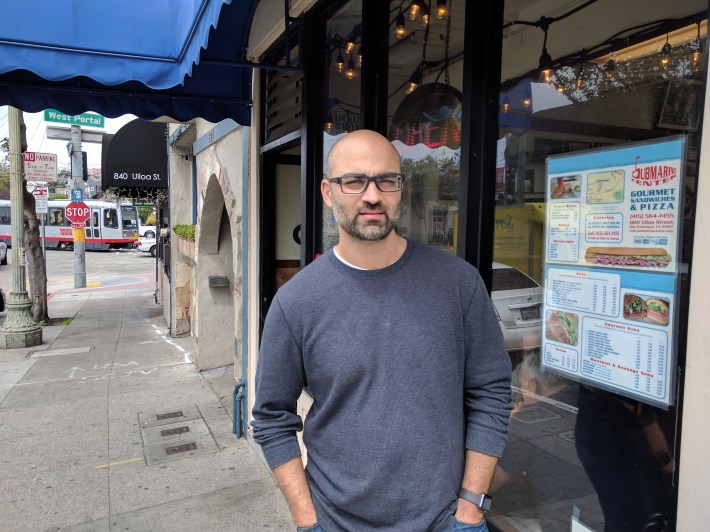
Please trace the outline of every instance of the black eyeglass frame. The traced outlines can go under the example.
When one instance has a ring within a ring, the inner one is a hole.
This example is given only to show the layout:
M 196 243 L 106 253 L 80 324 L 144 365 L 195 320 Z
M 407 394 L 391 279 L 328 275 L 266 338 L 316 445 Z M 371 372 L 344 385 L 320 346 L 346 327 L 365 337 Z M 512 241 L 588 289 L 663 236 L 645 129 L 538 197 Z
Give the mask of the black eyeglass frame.
M 374 182 L 379 191 L 385 193 L 398 192 L 402 190 L 405 179 L 405 175 L 400 173 L 389 173 L 378 174 L 374 176 L 370 176 L 363 174 L 348 174 L 343 176 L 330 178 L 325 178 L 328 182 L 340 184 L 341 191 L 345 194 L 363 194 L 368 188 L 371 182 Z M 349 192 L 345 191 L 342 184 L 342 179 L 364 178 L 367 180 L 362 190 L 355 192 Z M 381 188 L 379 180 L 395 177 L 398 179 L 398 188 L 395 190 L 384 190 Z

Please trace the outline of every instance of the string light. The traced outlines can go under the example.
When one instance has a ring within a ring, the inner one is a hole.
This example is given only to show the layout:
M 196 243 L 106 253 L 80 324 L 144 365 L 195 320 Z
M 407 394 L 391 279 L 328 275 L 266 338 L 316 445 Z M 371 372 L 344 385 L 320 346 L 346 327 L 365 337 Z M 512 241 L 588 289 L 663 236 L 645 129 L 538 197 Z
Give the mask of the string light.
M 413 0 L 411 6 L 410 4 L 409 13 L 409 19 L 412 21 L 416 20 L 418 14 L 419 14 L 421 6 L 421 0 Z
M 400 9 L 400 11 L 396 18 L 396 22 L 395 33 L 396 37 L 400 39 L 404 37 L 406 34 L 405 18 L 403 14 Z
M 422 69 L 424 65 L 420 64 L 410 77 L 409 82 L 408 80 L 406 91 L 405 89 L 406 94 L 409 94 L 415 90 L 422 82 Z
M 540 26 L 543 30 L 544 34 L 544 38 L 542 52 L 539 61 L 539 65 L 538 69 L 540 73 L 540 77 L 541 81 L 548 82 L 552 73 L 553 67 L 552 59 L 546 47 L 549 25 L 549 20 L 544 17 L 540 18 Z
M 341 51 L 339 49 L 339 51 L 336 63 L 336 68 L 338 73 L 342 73 L 344 68 L 344 59 Z
M 698 61 L 703 52 L 703 47 L 700 35 L 700 21 L 697 24 L 698 29 L 697 36 L 690 44 L 690 49 L 692 52 L 693 61 L 696 62 Z
M 351 54 L 355 46 L 355 43 L 352 41 L 347 41 L 345 48 L 345 53 L 347 54 Z
M 362 45 L 360 45 L 359 49 L 358 47 L 357 60 L 357 66 L 358 68 L 362 68 L 362 62 L 363 58 L 362 53 Z
M 670 56 L 672 51 L 672 47 L 669 42 L 669 35 L 667 34 L 666 42 L 663 46 L 661 50 L 661 63 L 663 66 L 667 66 L 670 60 Z
M 355 66 L 352 55 L 351 54 L 348 62 L 347 69 L 345 73 L 345 77 L 350 80 L 352 80 L 355 76 Z
M 506 92 L 503 97 L 503 103 L 501 109 L 502 113 L 507 113 L 510 109 L 510 104 L 508 96 L 508 93 Z
M 610 58 L 606 64 L 605 71 L 605 73 L 606 77 L 610 79 L 614 77 L 614 73 L 616 65 L 616 61 L 612 58 Z
M 325 125 L 325 129 L 328 133 L 332 132 L 334 124 L 333 123 L 333 117 L 330 109 L 329 108 L 327 115 Z
M 430 16 L 429 9 L 426 4 L 423 4 L 421 8 L 421 17 L 422 25 L 425 26 L 429 24 Z
M 447 0 L 437 0 L 436 9 L 436 18 L 439 20 L 443 20 L 448 14 Z

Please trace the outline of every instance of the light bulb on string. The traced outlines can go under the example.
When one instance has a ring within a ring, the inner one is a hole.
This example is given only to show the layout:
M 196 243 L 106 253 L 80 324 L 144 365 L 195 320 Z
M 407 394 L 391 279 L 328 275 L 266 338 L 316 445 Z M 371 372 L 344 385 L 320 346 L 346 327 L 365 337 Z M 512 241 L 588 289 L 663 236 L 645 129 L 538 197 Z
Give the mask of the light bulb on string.
M 605 74 L 608 79 L 614 78 L 614 74 L 616 66 L 616 62 L 612 56 L 607 62 L 605 66 Z
M 501 108 L 501 112 L 506 113 L 510 110 L 510 101 L 509 103 L 508 93 L 506 92 L 503 97 L 503 102 Z
M 443 20 L 448 14 L 447 0 L 437 0 L 436 9 L 436 18 L 439 20 Z
M 331 133 L 333 129 L 334 124 L 333 123 L 333 117 L 331 112 L 329 108 L 326 119 L 326 121 L 324 125 L 324 129 L 329 133 Z
M 423 64 L 420 64 L 410 77 L 405 90 L 406 94 L 409 94 L 415 90 L 422 82 L 422 74 Z
M 347 69 L 345 73 L 345 77 L 350 80 L 354 79 L 355 75 L 355 66 L 354 61 L 352 55 L 351 55 L 348 62 Z
M 669 35 L 667 34 L 666 42 L 661 49 L 661 64 L 666 67 L 669 63 L 672 50 L 672 47 L 669 42 Z
M 413 21 L 416 20 L 421 8 L 421 0 L 413 0 L 410 6 L 409 11 L 409 19 Z
M 363 58 L 362 53 L 362 45 L 360 45 L 359 49 L 358 47 L 357 60 L 357 66 L 358 68 L 362 68 L 362 62 Z
M 351 54 L 355 46 L 355 42 L 348 40 L 345 46 L 345 53 L 347 54 Z
M 399 39 L 403 38 L 406 34 L 405 18 L 402 12 L 400 11 L 396 18 L 396 24 L 394 32 L 397 38 Z
M 336 69 L 338 73 L 342 73 L 343 71 L 345 62 L 341 51 L 339 49 L 339 52 L 336 63 Z
M 700 33 L 700 24 L 698 21 L 697 25 L 698 27 L 697 36 L 690 44 L 690 49 L 692 53 L 693 62 L 697 62 L 701 56 L 703 52 L 703 47 L 701 38 Z
M 423 4 L 421 8 L 421 18 L 422 26 L 426 27 L 429 23 L 430 19 L 430 15 L 429 10 L 426 4 Z

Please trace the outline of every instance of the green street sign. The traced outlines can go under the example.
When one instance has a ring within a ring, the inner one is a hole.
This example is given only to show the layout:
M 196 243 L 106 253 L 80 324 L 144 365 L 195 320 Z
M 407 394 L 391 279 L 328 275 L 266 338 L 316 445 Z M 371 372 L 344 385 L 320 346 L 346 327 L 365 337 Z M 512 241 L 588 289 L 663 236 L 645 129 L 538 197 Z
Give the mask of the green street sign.
M 55 122 L 67 124 L 92 127 L 103 128 L 105 119 L 100 115 L 92 113 L 83 113 L 79 115 L 68 115 L 52 109 L 46 109 L 44 112 L 44 120 L 48 122 Z

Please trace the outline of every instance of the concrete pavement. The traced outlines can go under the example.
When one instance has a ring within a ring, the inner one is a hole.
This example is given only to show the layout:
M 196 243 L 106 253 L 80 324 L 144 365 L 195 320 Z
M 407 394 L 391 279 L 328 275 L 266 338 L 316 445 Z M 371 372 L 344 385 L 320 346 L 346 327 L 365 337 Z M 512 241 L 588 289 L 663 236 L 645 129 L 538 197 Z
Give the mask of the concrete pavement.
M 0 352 L 0 531 L 90 531 L 293 530 L 285 503 L 271 475 L 250 444 L 231 434 L 231 368 L 200 374 L 191 362 L 192 338 L 169 339 L 161 308 L 153 303 L 152 289 L 137 281 L 103 289 L 61 290 L 50 299 L 50 317 L 73 318 L 70 324 L 44 327 L 42 346 Z

